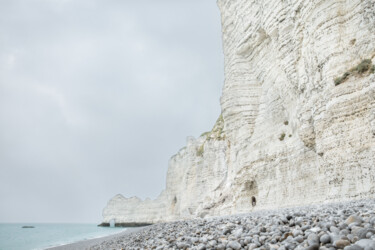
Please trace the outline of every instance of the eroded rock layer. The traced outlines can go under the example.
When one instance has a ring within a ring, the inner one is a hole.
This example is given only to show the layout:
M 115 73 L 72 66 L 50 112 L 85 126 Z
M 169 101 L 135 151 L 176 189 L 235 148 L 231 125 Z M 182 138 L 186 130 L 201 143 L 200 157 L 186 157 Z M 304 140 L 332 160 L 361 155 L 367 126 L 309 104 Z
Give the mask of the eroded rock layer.
M 103 212 L 103 222 L 108 223 L 113 219 L 118 223 L 152 223 L 162 221 L 248 212 L 252 210 L 375 197 L 375 67 L 375 0 L 362 0 L 217 0 L 222 16 L 223 45 L 225 60 L 225 80 L 221 101 L 222 113 L 212 131 L 197 138 L 189 138 L 187 146 L 170 159 L 166 188 L 156 200 L 142 201 L 136 198 L 127 199 L 119 195 L 110 200 Z M 363 64 L 365 59 L 370 63 Z

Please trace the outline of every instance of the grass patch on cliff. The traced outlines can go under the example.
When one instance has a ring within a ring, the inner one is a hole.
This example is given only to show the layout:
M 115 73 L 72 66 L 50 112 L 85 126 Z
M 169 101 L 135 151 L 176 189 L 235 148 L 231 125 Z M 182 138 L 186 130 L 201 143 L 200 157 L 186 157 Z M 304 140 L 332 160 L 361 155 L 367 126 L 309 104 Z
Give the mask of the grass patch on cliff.
M 204 150 L 204 142 L 197 150 L 196 155 L 200 157 L 203 156 Z
M 205 139 L 203 143 L 196 149 L 196 155 L 200 157 L 203 156 L 204 152 L 204 146 L 207 141 L 214 140 L 219 140 L 217 141 L 225 140 L 226 137 L 224 131 L 224 120 L 222 114 L 220 114 L 220 115 L 216 122 L 211 131 L 206 132 L 202 133 L 200 137 L 205 137 Z
M 355 67 L 351 68 L 350 71 L 345 72 L 341 77 L 338 77 L 334 79 L 334 82 L 335 86 L 336 86 L 346 81 L 350 76 L 354 75 L 361 76 L 366 73 L 373 74 L 371 73 L 375 73 L 375 65 L 373 65 L 371 59 L 364 59 Z
M 211 133 L 211 131 L 209 131 L 202 133 L 200 136 L 200 137 L 205 136 L 209 136 Z
M 211 131 L 205 132 L 201 134 L 201 137 L 206 137 L 207 140 L 212 140 L 210 139 L 219 140 L 223 140 L 225 139 L 224 128 L 224 120 L 222 114 L 220 114 L 220 115 L 216 122 Z
M 342 83 L 348 78 L 350 74 L 349 72 L 345 72 L 343 75 L 343 76 L 336 78 L 335 78 L 334 82 L 335 86 L 336 86 Z
M 282 133 L 279 138 L 280 141 L 283 141 L 285 138 L 286 134 L 284 133 Z

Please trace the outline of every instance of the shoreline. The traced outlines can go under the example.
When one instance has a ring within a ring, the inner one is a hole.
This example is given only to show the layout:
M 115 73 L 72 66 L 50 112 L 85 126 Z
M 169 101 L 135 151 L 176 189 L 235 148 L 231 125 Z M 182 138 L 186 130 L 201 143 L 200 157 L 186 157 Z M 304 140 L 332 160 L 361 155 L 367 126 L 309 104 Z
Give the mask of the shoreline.
M 90 239 L 75 242 L 62 245 L 45 248 L 44 250 L 78 250 L 89 249 L 89 248 L 102 243 L 105 241 L 112 240 L 119 237 L 123 237 L 130 234 L 137 232 L 147 227 L 145 225 L 144 227 L 128 228 L 125 231 L 106 236 Z

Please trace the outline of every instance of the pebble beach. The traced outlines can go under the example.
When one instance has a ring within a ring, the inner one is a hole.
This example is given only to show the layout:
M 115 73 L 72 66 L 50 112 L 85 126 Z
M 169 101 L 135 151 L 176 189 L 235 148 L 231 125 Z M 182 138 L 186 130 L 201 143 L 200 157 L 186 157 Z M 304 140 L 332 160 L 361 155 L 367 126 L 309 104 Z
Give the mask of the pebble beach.
M 351 250 L 375 250 L 375 199 L 291 208 L 255 212 L 247 214 L 182 221 L 156 224 L 144 228 L 136 232 L 107 240 L 89 248 L 94 250 L 107 249 L 196 249 L 202 250 L 207 249 L 214 249 L 221 250 L 226 249 L 287 250 L 296 249 L 319 250 L 334 250 L 338 249 Z

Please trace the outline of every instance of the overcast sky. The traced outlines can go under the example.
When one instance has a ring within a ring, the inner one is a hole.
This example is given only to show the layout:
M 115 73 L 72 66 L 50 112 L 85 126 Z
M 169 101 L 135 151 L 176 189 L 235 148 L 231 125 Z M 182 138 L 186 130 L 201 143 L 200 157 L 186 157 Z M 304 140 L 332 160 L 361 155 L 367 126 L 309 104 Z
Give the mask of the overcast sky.
M 197 137 L 203 132 L 211 129 L 220 113 L 219 100 L 223 83 L 223 59 L 221 39 L 220 14 L 215 0 L 5 0 L 0 1 L 0 222 L 100 222 L 102 210 L 110 198 L 119 193 L 127 197 L 134 196 L 155 198 L 164 189 L 169 158 L 186 144 L 186 137 L 190 135 Z

